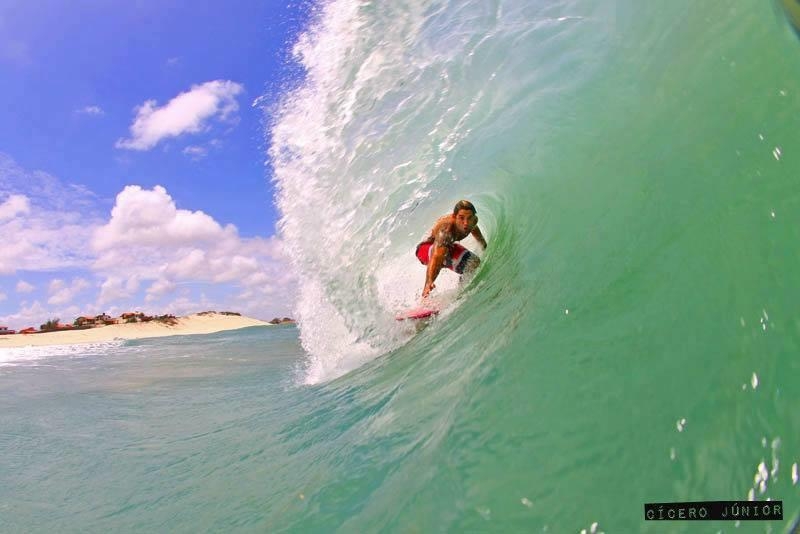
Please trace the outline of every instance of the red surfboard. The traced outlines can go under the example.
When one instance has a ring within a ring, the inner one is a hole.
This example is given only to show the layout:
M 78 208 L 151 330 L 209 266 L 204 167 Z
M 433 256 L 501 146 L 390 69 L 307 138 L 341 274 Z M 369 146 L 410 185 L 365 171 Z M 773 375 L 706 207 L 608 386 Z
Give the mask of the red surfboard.
M 422 319 L 429 318 L 439 313 L 439 310 L 434 308 L 419 307 L 401 313 L 396 316 L 397 321 L 410 320 L 417 320 Z

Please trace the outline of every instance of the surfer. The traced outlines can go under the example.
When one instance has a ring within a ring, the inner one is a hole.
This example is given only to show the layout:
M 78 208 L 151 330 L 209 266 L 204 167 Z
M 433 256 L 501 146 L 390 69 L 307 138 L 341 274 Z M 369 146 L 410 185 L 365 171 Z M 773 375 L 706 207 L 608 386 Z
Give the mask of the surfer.
M 461 200 L 455 206 L 451 215 L 445 215 L 437 220 L 428 237 L 416 247 L 416 255 L 422 264 L 427 266 L 425 282 L 421 297 L 426 298 L 435 287 L 434 282 L 443 266 L 459 274 L 471 274 L 480 264 L 479 258 L 457 242 L 471 234 L 485 250 L 487 243 L 477 225 L 478 219 L 474 205 L 466 200 Z

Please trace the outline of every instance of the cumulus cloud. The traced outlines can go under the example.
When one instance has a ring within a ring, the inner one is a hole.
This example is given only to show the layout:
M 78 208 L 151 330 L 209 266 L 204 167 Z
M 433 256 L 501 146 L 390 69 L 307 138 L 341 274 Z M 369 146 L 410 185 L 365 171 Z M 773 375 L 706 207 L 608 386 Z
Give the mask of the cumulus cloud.
M 83 108 L 77 109 L 75 112 L 78 114 L 90 115 L 95 116 L 101 116 L 105 114 L 104 110 L 100 107 L 95 105 L 91 105 Z
M 30 172 L 21 168 L 8 156 L 0 153 L 0 233 L 3 237 L 2 252 L 0 256 L 0 275 L 26 270 L 39 271 L 88 265 L 90 252 L 86 250 L 85 244 L 90 238 L 94 225 L 98 223 L 95 212 L 90 206 L 95 206 L 95 197 L 82 186 L 64 183 L 46 173 L 39 171 Z
M 226 121 L 239 110 L 236 98 L 243 90 L 243 86 L 230 80 L 216 80 L 193 86 L 190 90 L 178 95 L 163 106 L 158 107 L 156 100 L 148 100 L 136 108 L 136 116 L 130 128 L 130 138 L 117 140 L 116 148 L 146 151 L 151 149 L 164 139 L 179 136 L 186 133 L 199 133 L 208 128 L 208 122 L 215 117 Z
M 38 325 L 46 321 L 42 318 L 48 316 L 49 310 L 43 306 L 37 301 L 32 304 L 25 304 L 15 313 L 3 316 L 0 316 L 0 324 L 7 325 L 21 329 L 30 326 Z
M 173 292 L 176 287 L 176 283 L 170 280 L 163 278 L 159 278 L 146 290 L 146 302 L 152 302 L 165 295 Z
M 172 313 L 179 315 L 184 315 L 195 312 L 198 310 L 205 310 L 217 308 L 220 308 L 220 302 L 209 299 L 204 293 L 195 298 L 192 298 L 188 296 L 180 296 L 166 303 L 165 307 L 170 310 L 175 310 Z
M 100 252 L 135 246 L 178 247 L 210 242 L 232 236 L 236 233 L 235 227 L 229 225 L 224 229 L 213 218 L 201 211 L 191 211 L 177 208 L 172 198 L 162 186 L 155 186 L 151 191 L 136 185 L 128 185 L 116 196 L 116 203 L 111 213 L 111 220 L 96 231 L 93 242 L 94 248 Z
M 28 197 L 31 209 L 42 208 L 52 211 L 74 211 L 77 217 L 95 216 L 100 199 L 91 191 L 83 185 L 64 182 L 54 176 L 39 170 L 30 171 L 22 168 L 8 155 L 0 152 L 0 198 L 4 199 L 8 195 L 23 195 Z
M 30 212 L 30 200 L 24 195 L 13 194 L 0 204 L 0 222 L 5 221 Z
M 19 280 L 16 286 L 16 293 L 29 293 L 35 290 L 35 286 L 23 280 Z
M 98 306 L 102 306 L 117 300 L 129 298 L 135 294 L 139 287 L 139 278 L 136 276 L 123 277 L 119 276 L 109 276 L 101 285 L 101 291 L 97 301 Z
M 243 237 L 232 224 L 221 224 L 204 211 L 179 208 L 164 187 L 127 186 L 118 194 L 110 211 L 101 212 L 104 202 L 84 187 L 65 183 L 46 173 L 22 169 L 0 152 L 0 234 L 3 238 L 0 256 L 0 275 L 20 273 L 14 292 L 6 291 L 8 301 L 20 300 L 38 288 L 24 279 L 26 272 L 52 272 L 54 280 L 44 287 L 47 296 L 33 304 L 23 301 L 19 312 L 2 323 L 17 326 L 32 319 L 36 326 L 52 316 L 61 316 L 77 306 L 76 314 L 123 308 L 140 308 L 146 302 L 153 313 L 180 313 L 169 306 L 174 303 L 189 307 L 192 303 L 206 309 L 232 309 L 263 318 L 283 314 L 290 309 L 296 283 L 277 237 Z
M 70 306 L 58 308 L 42 305 L 38 300 L 30 304 L 25 302 L 16 313 L 0 316 L 0 324 L 12 326 L 11 328 L 21 329 L 30 326 L 37 327 L 50 319 L 59 318 L 61 322 L 71 322 L 72 319 L 81 313 L 80 309 L 76 306 Z
M 86 280 L 82 278 L 74 278 L 70 284 L 66 284 L 62 279 L 55 279 L 50 282 L 49 289 L 50 298 L 48 300 L 48 304 L 53 305 L 62 305 L 71 302 L 80 293 L 90 287 L 90 283 Z
M 108 222 L 96 230 L 92 242 L 93 250 L 98 254 L 92 268 L 107 277 L 107 283 L 102 286 L 102 303 L 132 295 L 130 283 L 149 282 L 145 300 L 152 302 L 175 291 L 177 285 L 198 283 L 229 284 L 243 289 L 245 293 L 255 299 L 262 297 L 267 287 L 288 302 L 294 280 L 283 258 L 278 238 L 242 238 L 234 225 L 222 226 L 204 212 L 179 209 L 166 189 L 160 186 L 148 190 L 138 186 L 127 186 L 117 197 Z

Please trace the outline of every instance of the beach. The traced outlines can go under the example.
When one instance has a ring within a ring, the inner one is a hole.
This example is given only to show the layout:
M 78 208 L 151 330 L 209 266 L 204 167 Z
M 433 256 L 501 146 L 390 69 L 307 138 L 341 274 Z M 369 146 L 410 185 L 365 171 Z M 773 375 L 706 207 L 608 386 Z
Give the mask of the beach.
M 249 327 L 271 325 L 268 322 L 243 316 L 212 313 L 203 315 L 195 314 L 176 318 L 177 324 L 171 325 L 156 321 L 116 324 L 78 330 L 63 330 L 52 332 L 29 334 L 17 334 L 0 336 L 0 348 L 15 348 L 29 346 L 65 345 L 110 341 L 116 339 L 139 339 L 181 335 L 206 334 Z

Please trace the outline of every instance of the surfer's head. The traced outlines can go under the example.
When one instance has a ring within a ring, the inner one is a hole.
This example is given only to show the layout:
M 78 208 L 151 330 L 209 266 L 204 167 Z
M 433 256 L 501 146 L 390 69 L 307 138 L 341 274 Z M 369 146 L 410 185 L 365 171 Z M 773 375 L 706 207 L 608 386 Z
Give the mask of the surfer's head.
M 472 203 L 466 200 L 461 200 L 454 206 L 453 214 L 456 226 L 465 234 L 467 234 L 471 232 L 477 224 L 478 220 L 475 207 Z
M 476 209 L 472 203 L 466 200 L 460 200 L 455 206 L 453 211 L 453 215 L 457 215 L 460 210 L 467 210 L 471 211 L 474 216 L 476 213 Z

